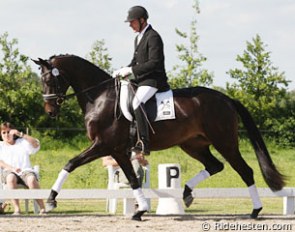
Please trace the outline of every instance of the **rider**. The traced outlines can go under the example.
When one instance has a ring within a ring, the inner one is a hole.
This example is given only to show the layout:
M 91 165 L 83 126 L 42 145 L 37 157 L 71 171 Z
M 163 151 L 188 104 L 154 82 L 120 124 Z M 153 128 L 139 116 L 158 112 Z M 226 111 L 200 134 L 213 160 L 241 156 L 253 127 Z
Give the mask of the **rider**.
M 134 6 L 129 9 L 127 18 L 125 22 L 129 22 L 130 27 L 138 34 L 135 39 L 135 48 L 133 58 L 131 62 L 128 66 L 115 71 L 113 74 L 114 78 L 119 76 L 131 79 L 139 86 L 135 94 L 132 104 L 139 134 L 140 141 L 132 149 L 132 151 L 146 155 L 150 155 L 149 144 L 149 129 L 146 116 L 144 104 L 158 91 L 161 92 L 169 90 L 169 85 L 167 82 L 167 77 L 165 69 L 164 60 L 163 42 L 160 36 L 147 21 L 148 17 L 148 12 L 143 6 Z

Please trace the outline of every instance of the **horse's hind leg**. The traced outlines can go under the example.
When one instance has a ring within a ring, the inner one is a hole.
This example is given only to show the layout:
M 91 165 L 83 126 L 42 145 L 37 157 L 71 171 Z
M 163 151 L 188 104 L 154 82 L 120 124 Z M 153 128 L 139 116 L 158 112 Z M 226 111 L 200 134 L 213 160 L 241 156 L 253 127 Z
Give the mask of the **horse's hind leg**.
M 183 199 L 186 206 L 188 207 L 192 204 L 193 200 L 192 191 L 194 188 L 196 186 L 202 181 L 215 174 L 223 170 L 224 165 L 218 160 L 213 156 L 209 149 L 209 146 L 198 142 L 198 140 L 194 139 L 181 145 L 181 148 L 192 157 L 200 161 L 205 167 L 205 169 L 201 171 L 192 178 L 185 184 L 185 188 L 183 194 Z
M 233 169 L 237 172 L 248 187 L 248 190 L 252 200 L 253 206 L 253 210 L 251 214 L 251 218 L 257 218 L 257 217 L 259 213 L 262 209 L 262 204 L 256 187 L 255 184 L 252 168 L 248 166 L 248 165 L 243 158 L 240 153 L 238 149 L 239 148 L 231 149 L 234 151 L 229 151 L 229 149 L 226 150 L 228 151 L 224 151 L 224 147 L 223 145 L 222 148 L 215 147 L 224 157 L 229 162 Z

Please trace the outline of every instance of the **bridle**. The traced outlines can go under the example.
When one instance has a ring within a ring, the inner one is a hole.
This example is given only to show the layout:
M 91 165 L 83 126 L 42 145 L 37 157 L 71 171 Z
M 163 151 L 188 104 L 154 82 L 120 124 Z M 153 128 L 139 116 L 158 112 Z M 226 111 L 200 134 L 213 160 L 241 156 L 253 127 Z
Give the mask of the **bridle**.
M 103 81 L 97 85 L 84 89 L 81 91 L 77 93 L 65 94 L 62 93 L 61 87 L 59 82 L 59 78 L 61 78 L 69 85 L 70 85 L 69 81 L 64 77 L 67 75 L 63 74 L 64 75 L 60 74 L 65 72 L 63 71 L 59 71 L 59 69 L 51 65 L 51 69 L 50 67 L 49 70 L 41 74 L 41 78 L 43 82 L 44 81 L 43 79 L 46 75 L 51 74 L 51 78 L 52 76 L 54 78 L 55 86 L 55 93 L 49 94 L 42 94 L 43 98 L 45 102 L 49 100 L 56 100 L 56 104 L 59 106 L 67 99 L 68 99 L 81 94 L 84 94 L 96 88 L 100 87 L 106 83 L 113 80 L 112 78 L 107 80 Z M 114 85 L 117 86 L 117 84 Z
M 57 68 L 53 67 L 51 67 L 48 71 L 42 74 L 41 77 L 41 78 L 44 83 L 44 80 L 43 80 L 45 76 L 51 73 L 53 75 L 50 75 L 54 78 L 55 86 L 55 93 L 51 94 L 42 94 L 43 98 L 45 102 L 49 100 L 54 100 L 55 98 L 57 106 L 58 105 L 61 105 L 67 97 L 68 98 L 70 97 L 68 96 L 63 94 L 61 90 L 61 86 L 60 86 L 58 78 L 60 77 L 63 78 L 68 84 L 68 81 L 61 75 L 59 70 Z

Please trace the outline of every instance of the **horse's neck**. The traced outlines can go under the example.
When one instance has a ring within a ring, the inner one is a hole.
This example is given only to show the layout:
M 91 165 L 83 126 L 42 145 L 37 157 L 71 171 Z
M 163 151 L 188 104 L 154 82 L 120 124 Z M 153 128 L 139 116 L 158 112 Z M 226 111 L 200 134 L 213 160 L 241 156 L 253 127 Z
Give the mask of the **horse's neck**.
M 86 114 L 87 111 L 89 106 L 92 107 L 92 106 L 97 104 L 97 102 L 105 101 L 107 99 L 115 99 L 116 94 L 115 87 L 115 82 L 111 80 L 107 79 L 106 79 L 102 82 L 98 83 L 94 83 L 85 87 L 81 90 L 80 89 L 80 93 L 75 91 L 77 95 L 77 99 L 83 113 Z
M 71 87 L 73 88 L 76 93 L 77 93 L 89 90 L 90 91 L 96 87 L 97 86 L 102 85 L 109 80 L 111 83 L 111 78 L 105 73 L 101 71 L 101 72 L 94 73 L 96 72 L 90 73 L 83 72 L 76 74 L 72 74 L 72 79 L 70 82 Z
M 93 103 L 99 95 L 101 90 L 105 85 L 105 83 L 112 82 L 112 77 L 96 66 L 89 62 L 83 59 L 76 57 L 70 57 L 68 59 L 64 59 L 65 72 L 67 73 L 68 81 L 70 85 L 73 89 L 77 97 L 79 105 L 84 113 L 86 112 L 86 108 L 89 103 Z M 73 66 L 79 67 L 76 69 L 72 69 Z

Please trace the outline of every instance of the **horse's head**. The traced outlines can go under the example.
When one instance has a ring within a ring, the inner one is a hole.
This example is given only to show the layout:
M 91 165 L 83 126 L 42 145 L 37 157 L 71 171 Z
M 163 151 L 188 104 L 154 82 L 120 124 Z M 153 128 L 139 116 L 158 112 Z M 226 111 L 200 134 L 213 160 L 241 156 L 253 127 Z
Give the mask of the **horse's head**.
M 69 87 L 69 83 L 67 81 L 63 76 L 63 71 L 56 65 L 49 61 L 45 60 L 39 58 L 38 60 L 32 60 L 41 67 L 41 78 L 43 89 L 43 98 L 45 103 L 44 106 L 45 111 L 52 117 L 56 117 L 58 115 L 60 107 L 64 100 L 66 91 Z

